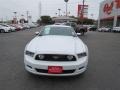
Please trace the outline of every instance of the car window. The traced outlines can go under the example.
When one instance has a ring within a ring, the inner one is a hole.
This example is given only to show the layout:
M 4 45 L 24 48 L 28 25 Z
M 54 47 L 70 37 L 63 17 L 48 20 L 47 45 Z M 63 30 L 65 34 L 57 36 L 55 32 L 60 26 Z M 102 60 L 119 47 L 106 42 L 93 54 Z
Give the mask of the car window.
M 70 23 L 66 23 L 67 26 L 71 26 L 71 24 Z
M 74 27 L 75 27 L 75 23 L 71 23 L 71 26 Z
M 6 27 L 8 26 L 5 25 L 1 25 Z
M 47 27 L 43 28 L 40 34 L 40 35 L 44 36 L 45 35 L 60 35 L 67 36 L 71 36 L 75 35 L 75 33 L 73 29 L 74 28 L 68 27 Z

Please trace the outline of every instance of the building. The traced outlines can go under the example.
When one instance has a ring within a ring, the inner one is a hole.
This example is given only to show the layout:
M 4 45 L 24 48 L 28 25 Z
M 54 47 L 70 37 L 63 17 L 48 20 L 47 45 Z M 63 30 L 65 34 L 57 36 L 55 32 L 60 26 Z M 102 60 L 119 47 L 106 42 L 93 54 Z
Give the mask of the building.
M 98 28 L 103 27 L 111 27 L 111 28 L 116 26 L 120 26 L 120 0 L 106 0 L 102 2 L 101 2 L 100 6 L 99 15 L 98 24 Z

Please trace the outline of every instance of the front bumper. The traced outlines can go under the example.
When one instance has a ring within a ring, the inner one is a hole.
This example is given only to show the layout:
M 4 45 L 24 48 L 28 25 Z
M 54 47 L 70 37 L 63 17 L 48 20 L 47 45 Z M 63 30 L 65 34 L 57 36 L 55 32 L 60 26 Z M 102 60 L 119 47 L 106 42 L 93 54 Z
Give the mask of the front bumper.
M 88 63 L 88 58 L 87 56 L 76 61 L 68 62 L 70 61 L 66 62 L 58 62 L 44 61 L 37 61 L 28 56 L 25 56 L 24 60 L 25 66 L 25 68 L 28 72 L 39 75 L 54 76 L 72 76 L 80 74 L 84 72 L 85 71 L 86 71 Z M 48 66 L 62 66 L 63 68 L 63 70 L 64 72 L 60 74 L 52 74 L 48 73 Z
M 115 29 L 111 31 L 115 32 L 120 32 L 120 30 L 116 29 Z

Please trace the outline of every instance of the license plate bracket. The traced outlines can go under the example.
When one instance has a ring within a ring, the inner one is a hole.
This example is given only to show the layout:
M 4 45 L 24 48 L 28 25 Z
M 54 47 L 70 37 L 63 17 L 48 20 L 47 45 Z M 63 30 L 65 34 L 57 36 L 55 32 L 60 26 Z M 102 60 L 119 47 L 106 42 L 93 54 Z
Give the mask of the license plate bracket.
M 48 73 L 53 74 L 59 74 L 63 73 L 63 67 L 61 66 L 48 66 Z

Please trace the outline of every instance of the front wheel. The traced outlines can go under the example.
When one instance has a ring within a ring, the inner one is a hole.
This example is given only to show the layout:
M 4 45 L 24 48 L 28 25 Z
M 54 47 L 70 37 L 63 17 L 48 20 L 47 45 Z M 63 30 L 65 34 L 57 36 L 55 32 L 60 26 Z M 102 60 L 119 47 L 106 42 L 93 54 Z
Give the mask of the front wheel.
M 4 31 L 2 28 L 1 33 L 5 33 L 5 29 Z
M 81 32 L 81 35 L 84 35 L 84 32 Z

